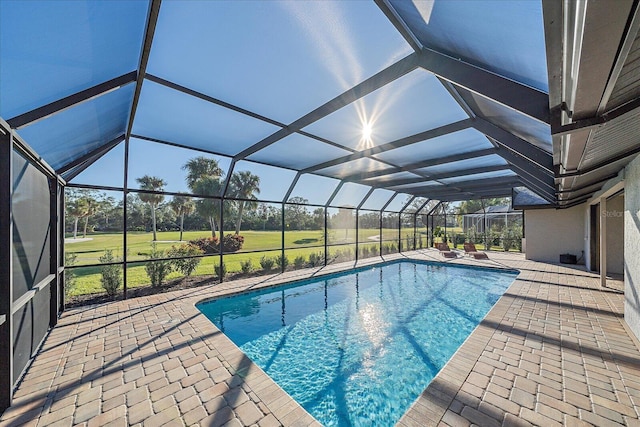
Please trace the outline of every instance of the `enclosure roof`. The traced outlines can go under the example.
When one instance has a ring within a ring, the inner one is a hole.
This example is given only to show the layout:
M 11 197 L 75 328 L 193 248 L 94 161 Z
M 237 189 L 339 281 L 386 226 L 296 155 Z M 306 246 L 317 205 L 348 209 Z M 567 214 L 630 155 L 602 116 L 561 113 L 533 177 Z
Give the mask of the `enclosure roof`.
M 570 25 L 581 12 L 559 2 L 513 1 L 429 1 L 319 2 L 83 1 L 1 1 L 0 8 L 0 115 L 43 160 L 70 182 L 120 143 L 134 139 L 191 149 L 228 158 L 230 173 L 242 162 L 246 170 L 259 163 L 291 170 L 294 178 L 281 185 L 291 188 L 307 173 L 334 179 L 343 187 L 348 182 L 438 200 L 456 200 L 511 195 L 513 187 L 525 187 L 551 205 L 575 201 L 561 195 L 577 186 L 592 192 L 601 178 L 596 169 L 606 160 L 629 150 L 632 140 L 603 151 L 595 137 L 586 144 L 584 170 L 592 176 L 584 178 L 579 167 L 568 182 L 562 153 L 574 119 L 561 118 L 564 92 L 575 98 L 589 83 L 583 79 L 569 92 L 561 87 L 572 72 L 563 65 L 564 21 L 550 18 L 568 13 Z M 607 45 L 629 41 L 629 49 L 597 66 L 612 69 L 618 62 L 621 73 L 638 28 L 626 23 L 635 17 L 638 4 L 623 0 L 622 12 L 597 11 L 612 16 Z M 616 108 L 625 103 L 634 79 L 627 79 L 622 87 L 605 81 L 605 89 L 614 94 Z M 570 47 L 586 56 L 600 52 L 599 45 L 590 39 Z M 582 23 L 585 35 L 598 26 L 595 18 Z M 602 117 L 609 112 L 607 103 L 594 116 Z M 150 149 L 145 161 L 154 162 L 155 150 Z M 612 168 L 624 166 L 627 156 Z M 589 14 L 595 8 L 586 2 Z

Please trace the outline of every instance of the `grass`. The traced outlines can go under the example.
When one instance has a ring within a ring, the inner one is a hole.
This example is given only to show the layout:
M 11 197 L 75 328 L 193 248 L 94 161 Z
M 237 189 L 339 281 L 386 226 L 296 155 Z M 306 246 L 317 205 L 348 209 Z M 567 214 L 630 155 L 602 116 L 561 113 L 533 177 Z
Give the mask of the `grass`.
M 74 288 L 69 295 L 79 295 L 103 292 L 100 281 L 101 275 L 101 267 L 80 267 L 84 265 L 98 263 L 105 250 L 111 249 L 115 257 L 121 259 L 123 255 L 123 234 L 96 233 L 87 235 L 91 240 L 65 243 L 65 252 L 74 253 L 77 257 L 75 265 L 79 267 L 73 270 L 76 277 Z M 241 272 L 241 261 L 251 260 L 254 270 L 261 270 L 260 261 L 263 256 L 275 258 L 281 256 L 282 234 L 278 231 L 243 231 L 244 245 L 240 252 L 224 256 L 224 262 L 228 273 Z M 150 284 L 144 267 L 145 255 L 151 251 L 152 233 L 138 232 L 128 232 L 128 262 L 142 261 L 128 266 L 127 271 L 127 286 L 130 288 Z M 310 254 L 324 252 L 324 234 L 322 230 L 304 231 L 285 231 L 284 239 L 285 247 L 285 255 L 289 260 L 289 265 L 293 267 L 293 262 L 296 257 L 301 256 L 308 260 Z M 212 236 L 208 231 L 188 231 L 183 233 L 183 242 L 179 242 L 179 232 L 175 231 L 157 232 L 158 241 L 156 246 L 161 250 L 167 250 L 174 246 L 199 238 Z M 350 244 L 343 247 L 334 247 L 329 249 L 330 257 L 338 250 L 349 248 L 354 251 L 356 234 L 354 229 L 347 230 L 330 230 L 328 234 L 328 244 Z M 221 259 L 217 256 L 203 257 L 194 274 L 196 276 L 215 274 L 215 268 Z M 360 229 L 360 247 L 366 246 L 379 248 L 379 244 L 368 238 L 378 235 L 379 229 Z M 383 230 L 383 239 L 397 238 L 397 230 Z M 173 271 L 166 280 L 179 278 L 183 274 Z
M 65 244 L 65 251 L 76 254 L 77 258 L 75 266 L 81 266 L 73 270 L 76 276 L 75 285 L 69 295 L 79 295 L 103 292 L 100 281 L 101 275 L 101 267 L 80 267 L 85 265 L 98 263 L 105 250 L 110 249 L 118 260 L 123 258 L 123 234 L 96 233 L 88 235 L 91 240 Z M 282 234 L 278 231 L 243 231 L 244 245 L 240 252 L 223 256 L 227 273 L 241 272 L 241 262 L 250 260 L 254 270 L 261 270 L 260 261 L 263 256 L 274 258 L 281 256 Z M 147 254 L 151 251 L 152 233 L 138 232 L 128 232 L 128 262 L 135 262 L 127 266 L 127 286 L 131 288 L 150 284 L 144 265 Z M 324 233 L 320 230 L 284 231 L 285 254 L 292 269 L 295 257 L 302 256 L 308 261 L 310 254 L 324 252 Z M 351 250 L 354 259 L 356 234 L 354 229 L 328 231 L 328 244 L 333 245 L 347 244 L 329 248 L 329 260 L 339 251 Z M 183 241 L 179 243 L 179 232 L 175 231 L 158 232 L 157 248 L 166 251 L 174 245 L 179 245 L 198 238 L 208 237 L 212 234 L 207 231 L 186 231 L 183 235 Z M 194 274 L 196 276 L 215 275 L 215 267 L 220 263 L 220 256 L 203 257 Z M 359 229 L 359 247 L 376 248 L 376 255 L 380 244 L 368 238 L 378 235 L 379 229 Z M 383 240 L 395 240 L 398 236 L 398 229 L 382 229 Z M 405 236 L 413 234 L 413 228 L 402 228 L 401 233 L 403 245 L 405 244 Z M 180 278 L 183 274 L 174 271 L 166 279 L 170 280 Z M 487 249 L 481 244 L 475 244 L 478 251 Z M 461 234 L 461 230 L 453 228 L 446 231 Z M 423 233 L 423 244 L 426 248 L 426 237 Z M 367 256 L 373 256 L 373 251 Z M 273 271 L 278 271 L 276 265 Z M 495 246 L 493 249 L 502 250 Z

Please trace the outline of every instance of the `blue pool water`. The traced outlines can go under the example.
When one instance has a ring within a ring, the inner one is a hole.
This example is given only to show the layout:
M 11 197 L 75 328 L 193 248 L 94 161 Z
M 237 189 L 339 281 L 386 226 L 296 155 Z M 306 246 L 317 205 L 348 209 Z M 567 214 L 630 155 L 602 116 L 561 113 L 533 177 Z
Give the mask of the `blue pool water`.
M 447 266 L 427 263 L 395 262 L 361 270 L 235 296 L 199 303 L 198 308 L 245 353 L 324 426 L 391 426 L 395 424 L 514 280 L 516 273 L 481 269 Z

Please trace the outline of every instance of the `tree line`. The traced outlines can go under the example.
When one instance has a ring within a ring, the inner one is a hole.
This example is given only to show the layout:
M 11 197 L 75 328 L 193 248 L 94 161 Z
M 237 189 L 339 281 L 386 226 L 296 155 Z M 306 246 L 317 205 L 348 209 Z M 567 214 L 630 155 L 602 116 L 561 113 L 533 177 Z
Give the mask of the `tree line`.
M 219 199 L 214 199 L 183 196 L 167 196 L 161 193 L 167 184 L 161 177 L 145 175 L 136 179 L 140 192 L 130 192 L 127 201 L 127 230 L 153 232 L 153 241 L 157 240 L 157 231 L 180 230 L 180 241 L 184 230 L 210 230 L 212 238 L 222 229 L 239 234 L 242 229 L 271 231 L 282 230 L 282 206 L 259 202 L 260 178 L 248 171 L 234 172 L 229 180 L 225 201 L 222 207 Z M 67 188 L 65 195 L 66 228 L 76 239 L 80 230 L 85 238 L 88 231 L 122 232 L 124 227 L 123 212 L 123 200 L 93 189 Z M 186 184 L 194 195 L 219 197 L 226 180 L 223 171 L 216 160 L 200 156 L 191 159 L 181 167 L 186 173 Z M 324 207 L 308 207 L 308 200 L 296 195 L 290 198 L 284 208 L 285 230 L 322 230 L 325 226 Z M 355 209 L 340 208 L 337 213 L 329 216 L 330 228 L 355 228 Z M 359 226 L 363 228 L 378 228 L 380 224 L 379 212 L 360 211 Z M 396 228 L 398 222 L 397 215 L 384 215 L 383 228 Z M 219 224 L 222 208 L 224 211 L 225 224 Z

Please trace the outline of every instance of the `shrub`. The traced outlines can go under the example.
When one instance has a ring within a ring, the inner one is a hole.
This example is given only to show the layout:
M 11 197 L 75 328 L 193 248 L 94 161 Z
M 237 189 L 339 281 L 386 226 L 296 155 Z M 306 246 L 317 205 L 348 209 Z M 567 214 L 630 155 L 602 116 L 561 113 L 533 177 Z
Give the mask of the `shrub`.
M 360 258 L 368 258 L 369 256 L 369 247 L 367 246 L 365 246 L 360 248 L 360 255 L 359 253 Z
M 272 270 L 275 264 L 275 260 L 272 258 L 266 256 L 262 256 L 260 263 L 261 267 L 266 271 L 268 271 Z
M 223 252 L 227 253 L 228 252 L 236 252 L 243 248 L 242 247 L 244 242 L 244 237 L 240 235 L 230 234 L 225 234 L 223 238 Z
M 405 245 L 405 250 L 411 250 L 416 249 L 412 246 L 414 246 L 414 241 L 412 236 L 408 234 L 405 237 L 405 241 L 406 247 Z
M 294 260 L 294 265 L 295 269 L 300 269 L 304 267 L 306 263 L 306 261 L 305 257 L 300 255 L 301 256 L 297 256 Z
M 514 235 L 514 243 L 516 248 L 518 252 L 522 252 L 522 230 L 521 226 L 515 226 L 511 229 Z
M 455 248 L 459 247 L 457 246 L 464 243 L 465 239 L 465 238 L 464 234 L 452 234 L 451 240 L 451 244 L 452 242 L 454 248 Z
M 515 246 L 521 252 L 522 241 L 518 230 L 513 229 L 505 229 L 502 234 L 501 238 L 502 242 L 502 247 L 504 251 L 508 251 Z
M 370 247 L 371 257 L 379 255 L 378 254 L 378 247 L 377 245 L 375 246 Z
M 351 249 L 347 248 L 343 250 L 339 249 L 334 252 L 333 253 L 332 261 L 337 262 L 343 262 L 350 261 L 352 258 L 352 254 Z
M 77 276 L 74 270 L 70 269 L 65 269 L 64 274 L 64 284 L 65 296 L 68 298 L 75 290 L 77 283 Z M 69 267 L 75 265 L 77 260 L 77 256 L 75 253 L 71 253 L 67 252 L 64 257 L 65 259 L 64 263 L 65 267 Z
M 247 274 L 251 273 L 254 269 L 251 258 L 247 260 L 243 261 L 240 262 L 241 267 L 241 271 L 245 274 Z
M 179 258 L 171 261 L 176 271 L 180 271 L 184 276 L 189 276 L 194 272 L 201 261 L 201 257 L 194 257 L 195 256 L 203 254 L 203 250 L 189 243 L 178 246 L 172 246 L 168 252 L 168 256 L 174 258 Z M 193 257 L 195 258 L 181 258 L 183 257 Z
M 223 280 L 227 273 L 227 269 L 225 264 L 223 263 L 219 264 L 221 265 L 216 265 L 214 266 L 215 272 L 218 277 L 221 281 Z
M 189 241 L 189 245 L 190 244 L 202 250 L 204 254 L 211 254 L 218 253 L 219 245 L 219 239 L 216 237 L 204 237 L 206 238 L 201 238 L 194 240 Z
M 384 255 L 398 252 L 396 243 L 390 242 L 392 243 L 385 243 L 382 245 L 382 249 L 381 254 Z
M 281 270 L 282 270 L 286 269 L 289 264 L 289 260 L 287 256 L 280 255 L 276 257 L 276 263 Z
M 156 258 L 161 258 L 165 256 L 164 251 L 158 250 L 156 244 L 154 243 L 151 251 L 148 256 L 149 260 L 145 265 L 145 269 L 151 281 L 151 286 L 156 287 L 161 286 L 165 279 L 172 271 L 172 260 L 159 260 Z
M 475 227 L 470 227 L 468 231 L 466 236 L 467 242 L 476 244 L 479 240 L 478 237 L 479 235 L 476 230 Z
M 324 254 L 323 252 L 319 252 L 317 253 L 313 253 L 309 254 L 309 264 L 311 267 L 315 267 L 319 266 L 324 265 Z
M 122 282 L 121 274 L 121 269 L 119 265 L 106 265 L 101 267 L 101 284 L 109 296 L 115 296 Z M 98 259 L 102 263 L 110 263 L 119 261 L 113 256 L 112 250 L 105 250 L 103 255 Z
M 501 244 L 500 234 L 496 233 L 488 233 L 487 236 L 488 241 L 489 245 L 487 248 L 490 249 L 491 247 L 498 246 L 498 248 Z

